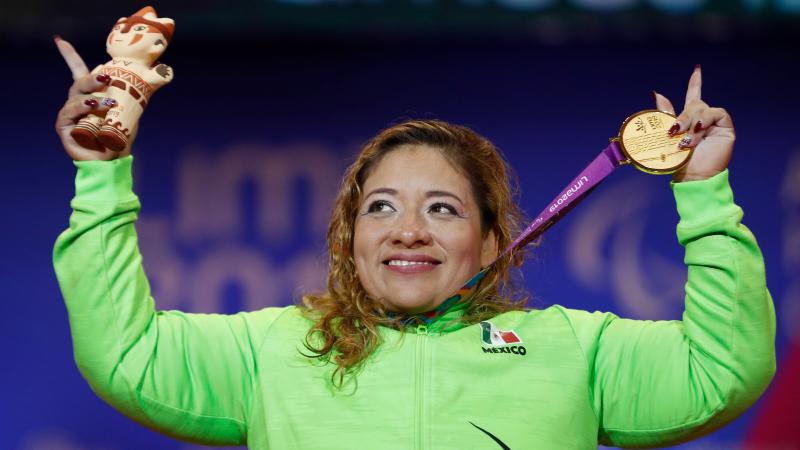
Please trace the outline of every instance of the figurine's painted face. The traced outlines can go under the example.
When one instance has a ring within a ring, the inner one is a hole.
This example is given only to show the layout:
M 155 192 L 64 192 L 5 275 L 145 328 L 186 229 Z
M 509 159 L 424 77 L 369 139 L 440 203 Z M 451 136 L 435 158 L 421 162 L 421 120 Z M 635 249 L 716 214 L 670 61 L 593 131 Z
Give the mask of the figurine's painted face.
M 126 23 L 117 23 L 112 29 L 107 41 L 107 53 L 113 57 L 126 57 L 140 59 L 149 59 L 152 63 L 166 48 L 166 40 L 160 31 L 156 28 L 150 25 L 143 23 L 136 23 L 129 27 L 126 27 Z

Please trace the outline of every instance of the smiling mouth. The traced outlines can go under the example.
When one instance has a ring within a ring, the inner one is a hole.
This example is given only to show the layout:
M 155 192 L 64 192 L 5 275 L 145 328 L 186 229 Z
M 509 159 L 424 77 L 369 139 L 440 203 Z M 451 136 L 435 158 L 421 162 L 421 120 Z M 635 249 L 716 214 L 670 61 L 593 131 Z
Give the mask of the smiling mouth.
M 426 265 L 431 266 L 439 264 L 438 262 L 428 261 L 418 261 L 396 260 L 390 260 L 383 263 L 389 266 L 409 266 Z
M 402 257 L 395 256 L 383 261 L 383 265 L 389 270 L 395 273 L 410 275 L 424 273 L 434 270 L 437 266 L 441 264 L 441 261 L 425 256 L 416 256 Z

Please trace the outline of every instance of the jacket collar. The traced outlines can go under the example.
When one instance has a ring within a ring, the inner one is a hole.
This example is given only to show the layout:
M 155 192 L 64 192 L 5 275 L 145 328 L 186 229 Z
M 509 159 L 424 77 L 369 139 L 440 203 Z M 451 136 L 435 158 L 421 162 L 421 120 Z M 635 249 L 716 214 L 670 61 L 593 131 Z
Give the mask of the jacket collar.
M 457 330 L 466 326 L 461 320 L 469 304 L 469 296 L 465 295 L 468 292 L 459 292 L 446 300 L 433 310 L 418 314 L 411 315 L 389 312 L 388 317 L 392 319 L 398 319 L 407 332 L 418 332 L 424 329 L 428 332 L 443 333 Z

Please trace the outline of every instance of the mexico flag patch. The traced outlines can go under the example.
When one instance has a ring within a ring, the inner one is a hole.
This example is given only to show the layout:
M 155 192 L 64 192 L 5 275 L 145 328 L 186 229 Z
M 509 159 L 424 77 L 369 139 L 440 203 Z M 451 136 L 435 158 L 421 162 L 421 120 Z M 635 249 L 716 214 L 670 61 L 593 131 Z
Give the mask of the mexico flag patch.
M 483 344 L 493 346 L 502 346 L 522 343 L 520 337 L 512 330 L 500 330 L 493 324 L 487 321 L 483 321 L 478 324 L 481 326 L 481 339 Z

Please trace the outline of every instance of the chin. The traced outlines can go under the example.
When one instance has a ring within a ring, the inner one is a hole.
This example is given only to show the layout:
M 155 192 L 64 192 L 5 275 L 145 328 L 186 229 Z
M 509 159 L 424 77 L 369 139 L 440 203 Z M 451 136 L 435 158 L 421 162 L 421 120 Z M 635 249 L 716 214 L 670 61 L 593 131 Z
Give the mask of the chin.
M 391 308 L 405 313 L 412 314 L 420 313 L 434 309 L 437 305 L 436 301 L 428 299 L 422 300 L 418 297 L 416 298 L 403 298 L 387 299 L 386 304 Z

